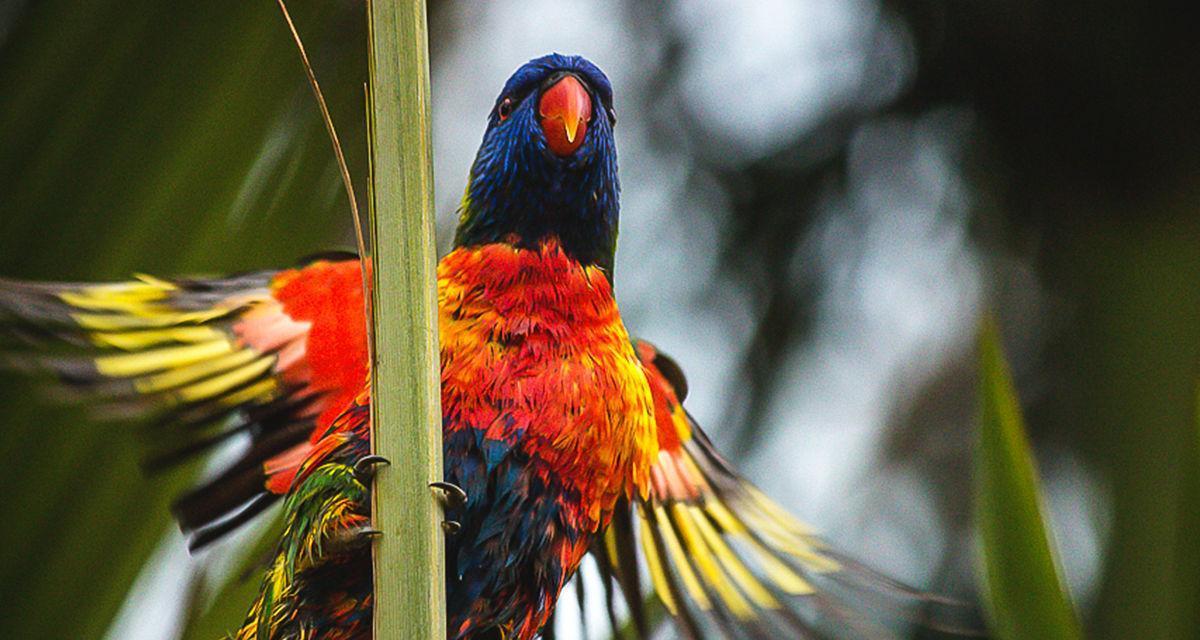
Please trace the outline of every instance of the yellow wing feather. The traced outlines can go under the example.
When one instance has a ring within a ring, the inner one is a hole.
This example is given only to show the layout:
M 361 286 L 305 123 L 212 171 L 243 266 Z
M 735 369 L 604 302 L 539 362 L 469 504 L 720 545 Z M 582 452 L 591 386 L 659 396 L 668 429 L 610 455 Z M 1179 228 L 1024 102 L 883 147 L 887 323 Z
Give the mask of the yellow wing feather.
M 893 638 L 891 627 L 903 627 L 903 620 L 891 626 L 857 618 L 842 598 L 870 598 L 870 610 L 889 612 L 896 612 L 890 621 L 902 620 L 905 606 L 944 601 L 912 590 L 834 552 L 805 525 L 737 473 L 716 452 L 706 435 L 682 408 L 681 397 L 687 387 L 677 366 L 647 343 L 636 344 L 655 400 L 660 451 L 652 470 L 650 487 L 632 508 L 641 524 L 625 534 L 639 538 L 640 544 L 622 545 L 613 531 L 606 535 L 603 552 L 623 589 L 631 583 L 624 571 L 636 577 L 638 564 L 620 556 L 619 549 L 641 549 L 651 588 L 670 614 L 680 622 L 688 637 L 706 637 L 714 625 L 726 635 L 734 624 L 739 633 L 751 638 L 830 637 L 824 627 L 841 620 L 834 637 L 863 637 L 860 630 L 871 629 L 868 637 Z M 625 594 L 632 615 L 645 627 L 639 594 Z

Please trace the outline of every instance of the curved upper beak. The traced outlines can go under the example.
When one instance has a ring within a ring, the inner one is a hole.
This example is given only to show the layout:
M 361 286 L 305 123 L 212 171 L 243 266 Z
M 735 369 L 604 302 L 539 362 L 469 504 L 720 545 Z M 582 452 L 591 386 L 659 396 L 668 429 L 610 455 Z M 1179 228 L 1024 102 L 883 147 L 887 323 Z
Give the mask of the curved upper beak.
M 584 140 L 591 115 L 591 99 L 586 89 L 577 77 L 569 75 L 565 75 L 542 93 L 539 104 L 539 114 L 541 118 L 541 125 L 550 149 L 559 156 L 567 156 L 579 148 Z

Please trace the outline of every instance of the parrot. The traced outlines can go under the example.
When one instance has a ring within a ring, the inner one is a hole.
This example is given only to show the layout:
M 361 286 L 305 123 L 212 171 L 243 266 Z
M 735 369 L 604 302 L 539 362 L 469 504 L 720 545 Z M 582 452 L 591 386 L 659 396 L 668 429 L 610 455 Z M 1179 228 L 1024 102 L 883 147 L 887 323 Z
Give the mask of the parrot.
M 620 591 L 640 638 L 651 634 L 650 593 L 670 615 L 682 637 L 898 638 L 907 607 L 934 599 L 842 555 L 736 471 L 682 405 L 689 390 L 680 365 L 650 343 L 629 336 L 612 289 L 619 207 L 613 88 L 604 72 L 584 57 L 550 54 L 525 63 L 507 80 L 488 115 L 483 139 L 468 175 L 452 249 L 439 261 L 436 272 L 444 469 L 440 490 L 445 510 L 447 634 L 448 640 L 531 640 L 546 634 L 561 591 L 591 553 L 611 599 Z M 164 278 L 142 275 L 111 283 L 41 283 L 0 279 L 0 330 L 9 340 L 9 365 L 50 372 L 112 414 L 151 421 L 157 435 L 145 460 L 150 469 L 166 468 L 234 440 L 246 441 L 236 458 L 177 499 L 171 509 L 193 550 L 204 548 L 281 503 L 282 530 L 236 640 L 365 639 L 372 637 L 371 479 L 382 465 L 405 463 L 373 455 L 370 439 L 371 381 L 363 278 L 371 263 L 351 252 L 310 256 L 295 266 L 212 278 Z

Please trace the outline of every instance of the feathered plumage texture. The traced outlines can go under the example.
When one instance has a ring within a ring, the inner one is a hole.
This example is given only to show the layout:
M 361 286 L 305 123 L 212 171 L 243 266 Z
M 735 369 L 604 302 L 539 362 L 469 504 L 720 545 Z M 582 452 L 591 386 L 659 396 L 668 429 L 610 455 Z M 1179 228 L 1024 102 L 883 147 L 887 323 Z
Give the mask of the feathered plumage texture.
M 580 57 L 554 54 L 528 62 L 510 77 L 489 116 L 488 127 L 474 163 L 462 203 L 455 241 L 457 246 L 503 243 L 534 249 L 541 240 L 554 236 L 567 255 L 584 265 L 597 265 L 611 275 L 617 236 L 619 209 L 619 183 L 617 175 L 617 157 L 612 129 L 616 121 L 611 86 L 606 76 L 592 63 Z M 589 130 L 580 148 L 567 158 L 556 157 L 548 148 L 538 120 L 538 100 L 543 90 L 568 73 L 578 76 L 594 93 Z
M 631 343 L 615 305 L 611 281 L 618 212 L 612 89 L 601 71 L 582 58 L 552 55 L 532 61 L 513 74 L 496 103 L 464 197 L 455 249 L 439 263 L 438 280 L 445 479 L 463 488 L 469 499 L 446 512 L 461 528 L 448 538 L 446 583 L 450 639 L 530 640 L 539 633 L 587 551 L 596 552 L 608 577 L 619 584 L 643 633 L 641 554 L 653 589 L 689 637 L 826 637 L 831 619 L 842 637 L 881 637 L 887 633 L 850 609 L 859 593 L 909 593 L 829 551 L 805 528 L 733 471 L 681 406 L 687 387 L 679 367 L 647 343 Z M 101 399 L 100 412 L 159 421 L 162 445 L 150 457 L 151 466 L 167 465 L 240 433 L 252 441 L 237 461 L 176 502 L 175 511 L 194 548 L 208 544 L 284 497 L 283 533 L 245 623 L 235 634 L 238 640 L 369 638 L 371 610 L 369 479 L 359 464 L 369 453 L 369 383 L 360 264 L 353 256 L 327 256 L 294 269 L 209 280 L 163 280 L 144 276 L 116 285 L 0 283 L 0 330 L 40 349 L 10 359 L 10 365 L 52 370 L 71 386 Z M 547 144 L 544 127 L 586 122 L 584 142 Z M 555 105 L 539 107 L 540 96 L 568 76 Z M 548 110 L 591 110 L 548 118 Z
M 593 539 L 603 530 L 618 499 L 648 485 L 650 464 L 656 450 L 650 391 L 618 314 L 609 283 L 599 267 L 584 267 L 567 256 L 556 242 L 550 240 L 537 249 L 520 249 L 498 244 L 455 250 L 439 266 L 439 331 L 441 338 L 443 424 L 447 480 L 461 486 L 470 498 L 465 508 L 446 514 L 463 525 L 461 533 L 449 539 L 451 634 L 465 635 L 479 627 L 508 627 L 516 638 L 531 638 L 549 616 L 558 592 L 575 571 Z

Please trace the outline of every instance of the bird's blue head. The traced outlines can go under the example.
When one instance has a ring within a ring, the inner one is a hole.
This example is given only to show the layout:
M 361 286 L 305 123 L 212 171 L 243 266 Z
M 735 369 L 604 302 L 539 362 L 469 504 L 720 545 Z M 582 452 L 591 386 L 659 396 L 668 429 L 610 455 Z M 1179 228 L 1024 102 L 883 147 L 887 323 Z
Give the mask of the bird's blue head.
M 455 246 L 471 246 L 501 241 L 530 249 L 548 238 L 557 238 L 564 251 L 583 264 L 600 266 L 611 274 L 618 227 L 619 189 L 613 129 L 616 121 L 610 81 L 598 67 L 582 57 L 551 54 L 526 62 L 508 79 L 489 116 L 487 129 L 473 165 L 461 208 Z

